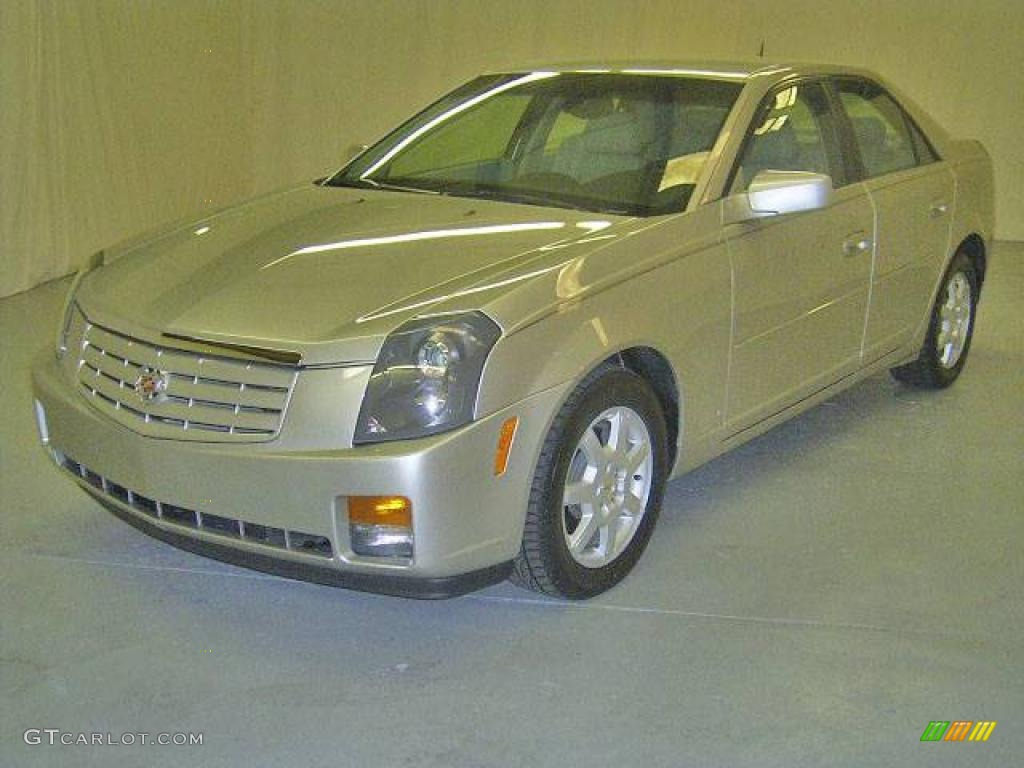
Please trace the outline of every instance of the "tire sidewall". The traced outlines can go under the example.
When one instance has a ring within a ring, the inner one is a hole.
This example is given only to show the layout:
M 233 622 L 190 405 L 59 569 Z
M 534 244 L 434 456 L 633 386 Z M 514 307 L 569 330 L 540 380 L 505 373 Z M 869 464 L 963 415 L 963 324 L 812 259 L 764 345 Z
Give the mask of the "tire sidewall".
M 973 337 L 976 320 L 979 295 L 977 273 L 971 260 L 961 251 L 955 255 L 947 269 L 934 303 L 924 349 L 928 365 L 932 370 L 937 384 L 941 387 L 947 387 L 957 379 L 965 365 Z M 963 273 L 968 281 L 971 293 L 971 313 L 964 347 L 955 365 L 947 368 L 942 364 L 937 347 L 937 341 L 941 328 L 941 307 L 945 303 L 948 286 L 957 273 Z
M 633 567 L 647 546 L 659 515 L 667 474 L 667 430 L 661 408 L 652 390 L 639 375 L 623 369 L 615 369 L 591 381 L 554 437 L 558 442 L 557 452 L 544 480 L 546 491 L 543 498 L 544 544 L 548 561 L 554 565 L 550 577 L 565 596 L 576 599 L 588 597 L 604 591 L 618 583 Z M 625 550 L 612 562 L 599 568 L 587 568 L 578 563 L 570 553 L 563 532 L 563 489 L 573 454 L 584 432 L 599 414 L 614 406 L 625 406 L 636 412 L 644 422 L 650 436 L 653 457 L 651 486 L 643 519 Z

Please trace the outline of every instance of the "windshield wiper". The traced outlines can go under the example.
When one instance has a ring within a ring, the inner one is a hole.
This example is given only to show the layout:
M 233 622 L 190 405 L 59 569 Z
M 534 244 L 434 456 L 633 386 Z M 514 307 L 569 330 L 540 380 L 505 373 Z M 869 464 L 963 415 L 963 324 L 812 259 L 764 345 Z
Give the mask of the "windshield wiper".
M 391 191 L 409 192 L 414 193 L 436 195 L 442 194 L 439 191 L 420 187 L 400 185 L 387 182 L 381 182 L 369 179 L 361 179 L 365 182 L 375 188 Z
M 400 185 L 360 178 L 356 179 L 342 177 L 336 178 L 327 181 L 326 186 L 348 187 L 362 189 L 378 189 L 388 191 L 396 191 L 436 195 L 440 194 L 438 191 L 419 187 L 407 186 Z
M 364 189 L 374 189 L 444 196 L 475 198 L 548 207 L 554 207 L 585 212 L 596 212 L 617 215 L 638 215 L 630 206 L 615 205 L 607 201 L 578 201 L 543 193 L 515 188 L 506 188 L 454 182 L 445 182 L 423 179 L 432 186 L 417 186 L 389 181 L 379 181 L 372 179 L 337 178 L 328 182 L 329 186 L 343 186 Z
M 323 186 L 356 188 L 361 189 L 373 189 L 373 185 L 367 183 L 361 180 L 335 176 L 329 177 L 323 182 Z
M 558 197 L 513 188 L 505 189 L 486 187 L 474 187 L 451 192 L 449 194 L 461 196 L 485 198 L 512 202 L 561 208 L 584 212 L 594 212 L 614 215 L 631 216 L 637 215 L 636 207 L 607 201 Z
M 478 186 L 468 187 L 453 186 L 442 191 L 445 194 L 462 197 L 471 197 L 542 206 L 565 208 L 580 211 L 591 210 L 577 204 L 543 194 L 514 189 L 483 187 Z

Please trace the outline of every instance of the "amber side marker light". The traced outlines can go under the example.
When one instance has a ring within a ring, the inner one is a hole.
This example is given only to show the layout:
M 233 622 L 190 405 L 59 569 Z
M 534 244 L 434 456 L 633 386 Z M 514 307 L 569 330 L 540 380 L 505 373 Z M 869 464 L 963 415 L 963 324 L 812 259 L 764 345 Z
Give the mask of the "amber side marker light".
M 498 440 L 494 463 L 494 476 L 501 476 L 506 472 L 511 450 L 518 425 L 519 417 L 510 417 L 502 425 Z
M 349 523 L 350 543 L 353 552 L 362 556 L 400 558 L 413 558 L 412 502 L 404 496 L 351 496 L 347 498 Z

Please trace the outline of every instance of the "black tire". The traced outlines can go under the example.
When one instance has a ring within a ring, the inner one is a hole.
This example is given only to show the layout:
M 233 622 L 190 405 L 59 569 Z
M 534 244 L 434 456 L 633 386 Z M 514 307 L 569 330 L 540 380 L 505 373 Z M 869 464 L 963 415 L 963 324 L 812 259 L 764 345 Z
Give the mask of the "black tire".
M 559 411 L 546 437 L 533 479 L 520 552 L 515 560 L 512 581 L 525 588 L 568 599 L 585 599 L 604 592 L 622 580 L 634 566 L 648 543 L 659 514 L 668 470 L 667 431 L 664 416 L 656 395 L 644 379 L 630 371 L 606 363 L 588 376 L 572 393 Z M 566 542 L 563 517 L 569 508 L 563 506 L 563 490 L 577 446 L 585 431 L 607 408 L 628 407 L 642 419 L 650 438 L 651 480 L 646 505 L 630 541 L 614 560 L 601 567 L 584 567 L 573 557 Z
M 952 260 L 947 270 L 933 306 L 928 330 L 918 358 L 911 363 L 890 369 L 890 373 L 896 381 L 914 388 L 939 389 L 950 386 L 959 376 L 966 362 L 974 330 L 979 296 L 979 283 L 977 271 L 973 262 L 965 252 L 959 251 Z M 941 310 L 947 299 L 948 287 L 958 275 L 964 275 L 970 290 L 970 304 L 969 319 L 963 348 L 953 365 L 943 365 L 938 346 L 938 339 L 942 329 Z

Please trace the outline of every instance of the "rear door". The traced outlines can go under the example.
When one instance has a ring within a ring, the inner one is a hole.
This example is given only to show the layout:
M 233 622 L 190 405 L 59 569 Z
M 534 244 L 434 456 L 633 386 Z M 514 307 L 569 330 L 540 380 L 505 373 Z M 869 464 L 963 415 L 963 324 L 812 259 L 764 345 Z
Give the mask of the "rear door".
M 927 316 L 932 291 L 949 250 L 955 178 L 947 163 L 941 161 L 922 133 L 890 94 L 877 84 L 862 78 L 841 78 L 835 84 L 843 114 L 843 131 L 855 150 L 854 157 L 877 212 L 876 248 L 864 342 L 865 363 L 881 357 L 909 341 L 917 325 Z
M 735 432 L 768 417 L 856 370 L 859 365 L 870 279 L 874 220 L 872 206 L 863 185 L 847 183 L 849 175 L 841 154 L 834 102 L 820 82 L 800 82 L 779 87 L 768 96 L 753 120 L 734 172 L 728 194 L 744 193 L 755 174 L 763 170 L 802 171 L 830 174 L 836 189 L 831 205 L 825 209 L 729 225 L 725 229 L 733 271 L 734 315 L 726 422 Z

